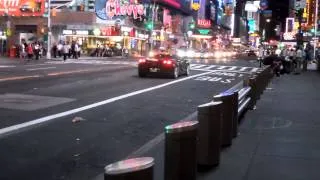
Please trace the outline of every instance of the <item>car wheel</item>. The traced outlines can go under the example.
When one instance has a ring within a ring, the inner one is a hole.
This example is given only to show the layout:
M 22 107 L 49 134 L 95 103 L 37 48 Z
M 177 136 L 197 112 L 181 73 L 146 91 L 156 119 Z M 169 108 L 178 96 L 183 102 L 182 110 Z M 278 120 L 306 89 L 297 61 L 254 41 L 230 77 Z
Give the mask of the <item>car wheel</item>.
M 172 78 L 175 79 L 179 77 L 179 68 L 177 67 L 175 67 L 172 73 Z
M 139 78 L 140 77 L 145 77 L 146 76 L 146 72 L 138 71 Z
M 185 75 L 188 76 L 190 75 L 190 65 L 188 65 L 186 69 L 186 71 Z

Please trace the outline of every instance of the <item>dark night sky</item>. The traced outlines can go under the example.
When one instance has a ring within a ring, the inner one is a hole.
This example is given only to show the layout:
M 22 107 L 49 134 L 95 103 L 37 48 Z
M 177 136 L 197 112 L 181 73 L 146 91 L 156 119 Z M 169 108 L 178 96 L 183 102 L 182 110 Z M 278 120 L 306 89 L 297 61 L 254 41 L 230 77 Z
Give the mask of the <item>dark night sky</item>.
M 277 39 L 276 35 L 274 30 L 277 24 L 281 24 L 279 23 L 280 21 L 283 29 L 285 26 L 285 20 L 287 16 L 288 18 L 289 8 L 289 0 L 269 0 L 269 10 L 272 10 L 272 17 L 269 32 L 271 33 L 266 36 L 268 36 L 272 39 Z

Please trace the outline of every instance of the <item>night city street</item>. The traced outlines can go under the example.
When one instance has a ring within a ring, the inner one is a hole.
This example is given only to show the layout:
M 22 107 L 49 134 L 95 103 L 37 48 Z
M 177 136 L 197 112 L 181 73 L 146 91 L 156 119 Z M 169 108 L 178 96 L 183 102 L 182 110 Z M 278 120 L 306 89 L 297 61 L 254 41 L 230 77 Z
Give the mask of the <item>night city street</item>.
M 318 114 L 320 98 L 320 41 L 319 0 L 0 0 L 0 180 L 320 180 L 320 123 Z
M 10 68 L 0 68 L 1 75 L 5 78 L 0 79 L 1 118 L 0 127 L 0 161 L 6 165 L 1 167 L 0 179 L 89 179 L 94 177 L 102 172 L 105 165 L 126 157 L 150 140 L 163 132 L 165 126 L 188 117 L 195 118 L 194 114 L 198 105 L 211 101 L 213 96 L 230 88 L 241 81 L 251 73 L 258 70 L 256 61 L 228 59 L 219 63 L 210 59 L 207 64 L 195 61 L 191 62 L 192 72 L 187 78 L 183 76 L 175 80 L 164 77 L 153 77 L 139 78 L 137 74 L 136 61 L 114 60 L 108 63 L 102 60 L 89 60 L 78 63 L 74 60 L 37 62 L 32 64 L 13 63 L 0 66 Z M 38 123 L 28 125 L 20 130 L 5 131 L 6 128 L 33 121 Z M 42 123 L 39 123 L 41 118 L 45 118 Z M 75 113 L 69 113 L 74 110 L 79 110 Z M 22 79 L 14 79 L 18 76 Z

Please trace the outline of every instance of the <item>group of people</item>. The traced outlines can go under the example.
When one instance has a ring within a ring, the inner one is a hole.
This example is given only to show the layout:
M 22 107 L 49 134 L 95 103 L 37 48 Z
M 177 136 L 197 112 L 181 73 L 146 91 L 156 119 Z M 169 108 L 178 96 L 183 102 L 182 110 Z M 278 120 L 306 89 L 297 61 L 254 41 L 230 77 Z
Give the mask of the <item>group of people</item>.
M 24 40 L 22 40 L 21 43 L 22 44 L 18 47 L 19 57 L 23 59 L 31 60 L 35 58 L 35 60 L 39 60 L 41 57 L 45 55 L 45 49 L 42 43 L 38 42 L 28 43 Z
M 58 44 L 54 44 L 52 48 L 53 56 L 55 58 L 64 56 L 63 57 L 64 62 L 67 58 L 71 58 L 78 59 L 80 57 L 81 53 L 81 48 L 79 44 L 77 42 L 73 41 L 72 40 L 71 44 L 68 42 L 64 42 L 60 41 Z
M 267 53 L 264 59 L 264 64 L 270 64 L 274 67 L 276 75 L 280 75 L 281 74 L 294 72 L 294 74 L 300 74 L 302 70 L 307 70 L 307 64 L 310 63 L 313 58 L 313 48 L 310 43 L 307 43 L 305 47 L 302 46 L 298 47 L 285 47 L 282 49 L 278 48 L 274 51 L 271 50 L 267 52 Z

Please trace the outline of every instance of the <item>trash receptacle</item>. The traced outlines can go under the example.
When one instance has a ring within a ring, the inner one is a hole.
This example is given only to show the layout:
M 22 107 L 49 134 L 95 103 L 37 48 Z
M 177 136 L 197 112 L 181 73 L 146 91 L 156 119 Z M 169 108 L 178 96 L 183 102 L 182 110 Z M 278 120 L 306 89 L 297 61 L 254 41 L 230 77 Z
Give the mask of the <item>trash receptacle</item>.
M 164 170 L 165 176 L 165 180 L 196 180 L 197 164 L 196 149 L 197 145 L 197 141 L 198 121 L 185 121 L 174 124 L 165 127 L 165 166 Z
M 218 165 L 220 161 L 221 140 L 222 118 L 222 102 L 212 102 L 198 106 L 198 122 L 199 120 L 198 136 L 199 138 L 197 150 L 197 159 L 199 165 L 214 166 Z
M 222 109 L 222 132 L 221 145 L 224 146 L 230 146 L 232 143 L 233 133 L 234 109 L 235 107 L 233 106 L 234 94 L 233 92 L 225 92 L 218 95 L 214 96 L 214 101 L 221 101 L 223 102 Z
M 9 57 L 11 58 L 15 58 L 16 56 L 16 52 L 17 54 L 16 49 L 16 47 L 15 46 L 11 46 L 9 52 Z
M 150 157 L 139 157 L 141 158 L 136 158 L 128 159 L 111 164 L 105 167 L 104 179 L 107 180 L 153 180 L 153 174 L 154 158 Z

